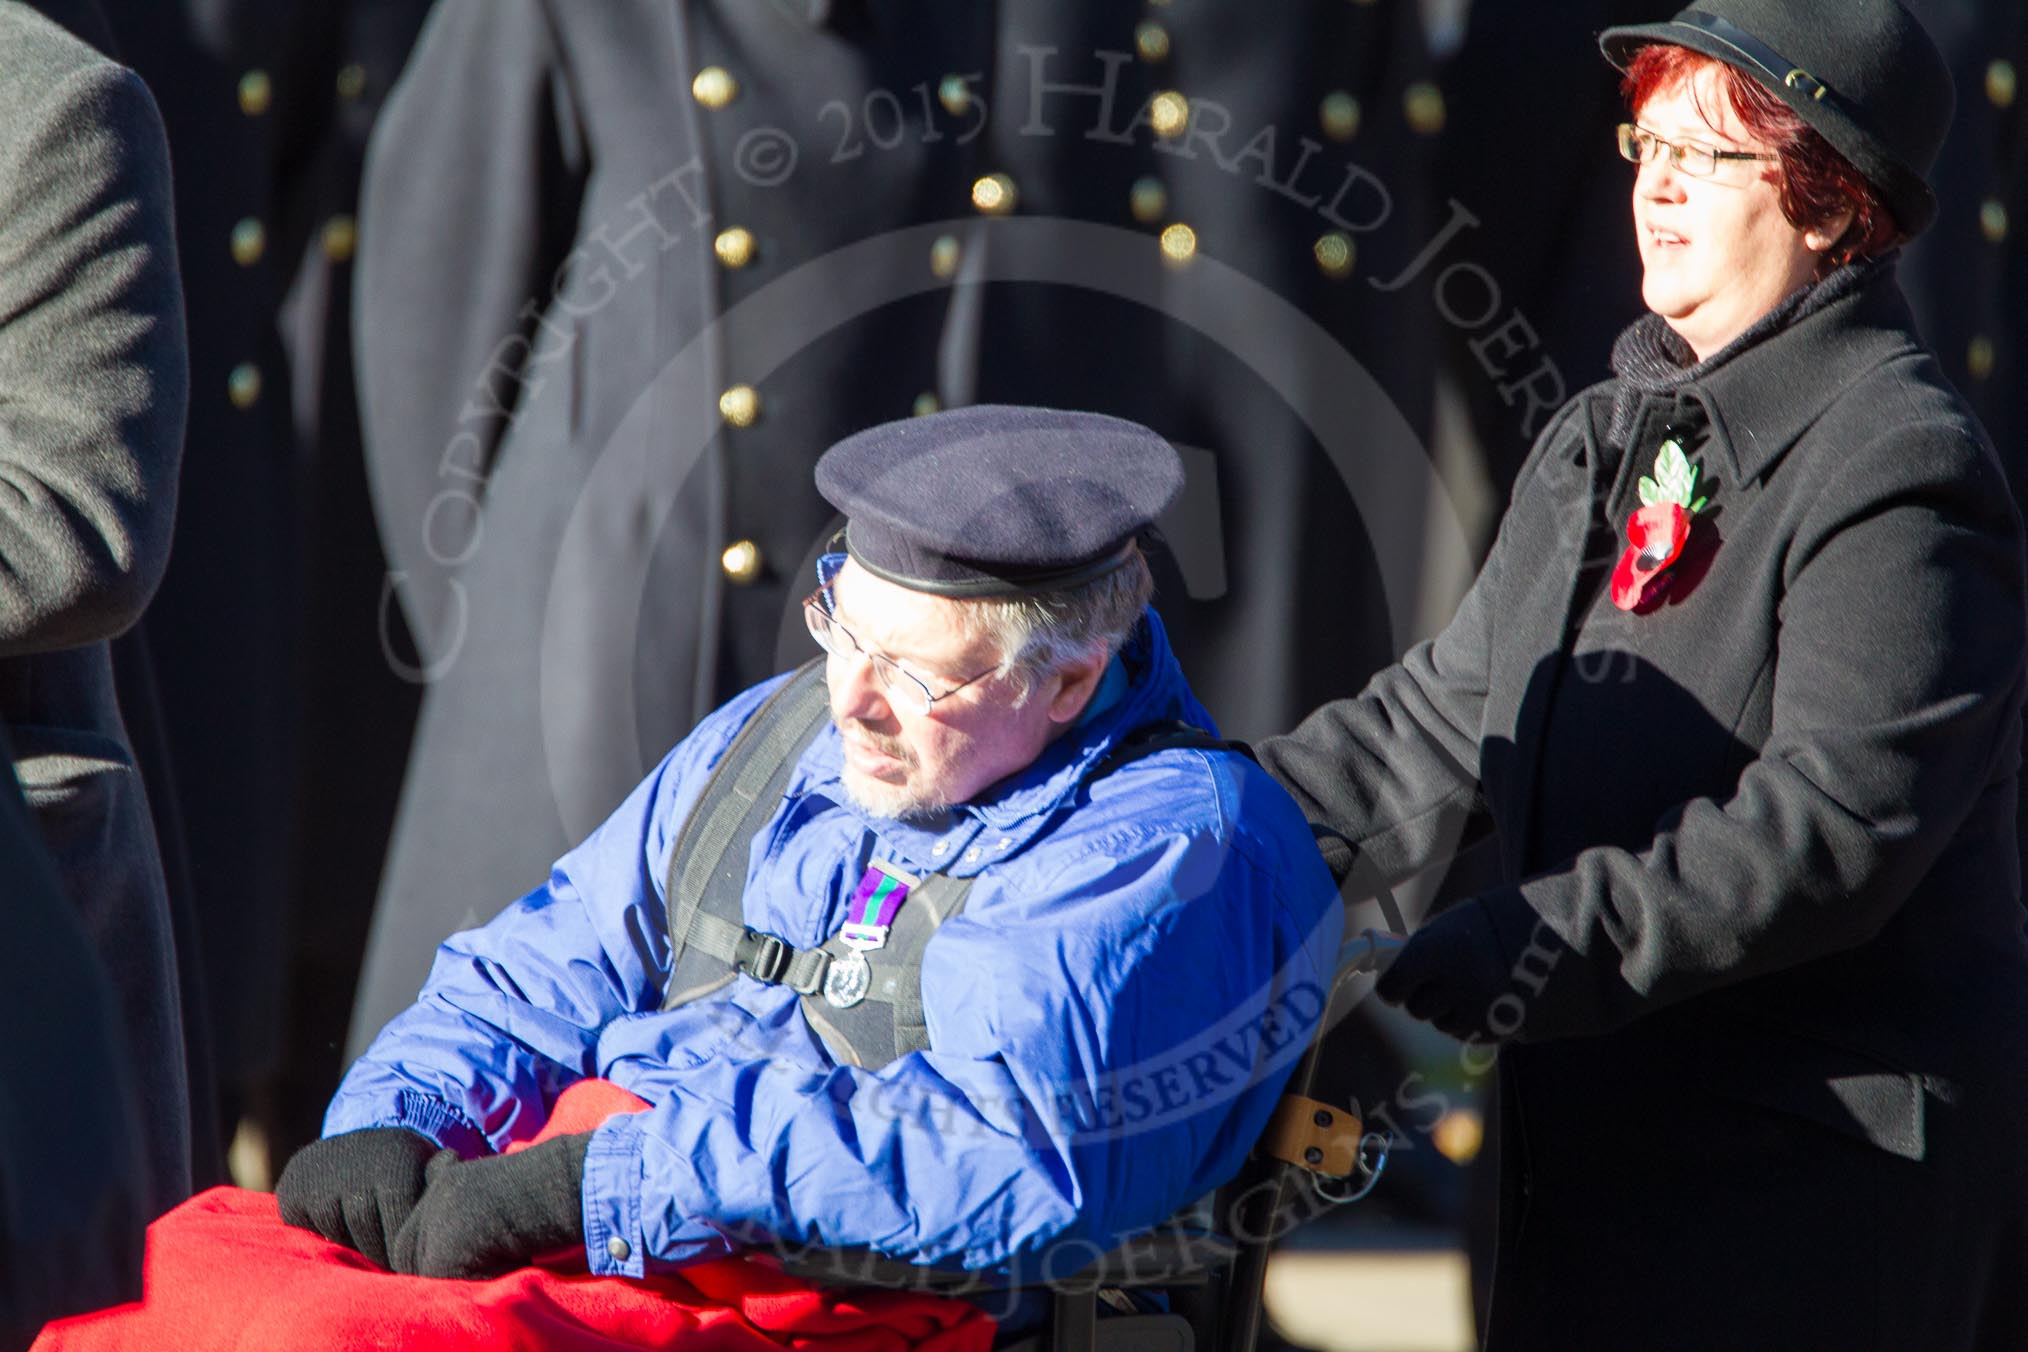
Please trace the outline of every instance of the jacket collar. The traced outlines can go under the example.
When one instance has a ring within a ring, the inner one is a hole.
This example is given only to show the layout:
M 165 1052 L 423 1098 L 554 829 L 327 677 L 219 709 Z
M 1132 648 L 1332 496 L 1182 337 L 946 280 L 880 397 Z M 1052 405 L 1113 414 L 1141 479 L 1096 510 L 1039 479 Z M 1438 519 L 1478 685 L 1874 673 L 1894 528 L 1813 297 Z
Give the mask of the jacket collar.
M 1913 349 L 1912 320 L 1895 280 L 1895 260 L 1889 257 L 1862 285 L 1743 351 L 1675 393 L 1680 408 L 1694 406 L 1742 486 L 1766 473 L 1844 391 L 1886 362 Z
M 1126 680 L 1111 704 L 1086 717 L 1049 744 L 1035 761 L 931 822 L 919 823 L 861 817 L 866 827 L 896 861 L 924 873 L 942 871 L 958 877 L 970 876 L 1016 853 L 1050 824 L 1059 809 L 1069 804 L 1091 769 L 1132 731 L 1155 720 L 1181 719 L 1216 735 L 1209 715 L 1190 693 L 1158 617 L 1149 609 L 1118 659 Z M 826 726 L 803 755 L 799 766 L 800 790 L 822 793 L 858 816 L 841 791 L 842 750 L 835 727 Z

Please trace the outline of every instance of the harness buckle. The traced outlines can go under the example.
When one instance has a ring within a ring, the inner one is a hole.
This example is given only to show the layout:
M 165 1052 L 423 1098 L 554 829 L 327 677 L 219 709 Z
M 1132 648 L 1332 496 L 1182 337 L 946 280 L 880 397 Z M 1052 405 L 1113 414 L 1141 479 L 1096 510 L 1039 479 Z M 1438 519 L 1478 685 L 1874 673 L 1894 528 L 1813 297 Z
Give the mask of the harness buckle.
M 753 946 L 741 965 L 753 978 L 767 984 L 778 984 L 794 950 L 778 936 L 750 929 L 745 932 L 744 939 Z

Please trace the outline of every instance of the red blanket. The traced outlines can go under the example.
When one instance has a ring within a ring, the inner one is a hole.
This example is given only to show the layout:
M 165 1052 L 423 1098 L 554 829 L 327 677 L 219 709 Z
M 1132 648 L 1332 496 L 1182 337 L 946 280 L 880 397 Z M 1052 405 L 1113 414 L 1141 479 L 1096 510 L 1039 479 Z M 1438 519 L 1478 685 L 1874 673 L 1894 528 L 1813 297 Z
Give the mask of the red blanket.
M 674 1348 L 684 1352 L 908 1352 L 988 1352 L 996 1327 L 985 1313 L 963 1302 L 905 1292 L 842 1292 L 817 1288 L 757 1260 L 729 1259 L 688 1267 L 679 1275 L 633 1280 L 529 1267 L 483 1283 L 407 1277 L 384 1272 L 353 1251 L 282 1223 L 271 1195 L 221 1186 L 189 1200 L 149 1226 L 142 1301 L 53 1323 L 43 1330 L 32 1352 L 259 1350 L 263 1352 L 328 1352 L 332 1349 L 422 1348 L 482 1352 Z M 615 1111 L 639 1111 L 644 1102 L 604 1081 L 577 1084 L 562 1096 L 540 1137 L 589 1129 Z

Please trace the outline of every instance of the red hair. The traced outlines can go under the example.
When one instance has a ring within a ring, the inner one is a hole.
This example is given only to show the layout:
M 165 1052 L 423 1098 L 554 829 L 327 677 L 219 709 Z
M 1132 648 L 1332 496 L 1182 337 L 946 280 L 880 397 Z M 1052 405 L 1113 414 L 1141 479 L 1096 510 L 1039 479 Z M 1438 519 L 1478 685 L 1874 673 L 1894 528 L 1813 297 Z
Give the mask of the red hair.
M 1680 46 L 1653 43 L 1636 52 L 1622 82 L 1622 91 L 1635 114 L 1653 95 L 1681 84 L 1689 88 L 1692 76 L 1707 68 L 1716 70 L 1719 85 L 1745 129 L 1779 157 L 1779 203 L 1785 218 L 1799 230 L 1830 227 L 1846 210 L 1853 213 L 1851 224 L 1824 256 L 1819 275 L 1848 262 L 1880 255 L 1907 238 L 1879 191 L 1814 129 L 1770 91 L 1733 65 Z

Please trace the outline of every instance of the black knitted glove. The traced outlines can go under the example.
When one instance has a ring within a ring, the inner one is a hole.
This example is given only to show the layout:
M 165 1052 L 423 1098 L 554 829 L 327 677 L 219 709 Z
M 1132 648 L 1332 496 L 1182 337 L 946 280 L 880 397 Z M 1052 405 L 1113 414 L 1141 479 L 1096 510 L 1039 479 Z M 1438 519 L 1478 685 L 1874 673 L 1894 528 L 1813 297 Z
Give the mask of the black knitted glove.
M 425 1167 L 441 1150 L 433 1140 L 407 1128 L 391 1127 L 357 1130 L 311 1143 L 291 1157 L 275 1187 L 283 1221 L 355 1250 L 382 1267 L 390 1267 L 390 1244 L 425 1191 Z
M 516 1153 L 465 1161 L 448 1154 L 429 1164 L 427 1190 L 392 1241 L 393 1270 L 410 1275 L 472 1279 L 492 1277 L 525 1265 L 537 1257 L 584 1246 L 581 1194 L 584 1165 L 591 1132 L 557 1137 Z
M 1493 1003 L 1509 993 L 1514 981 L 1494 926 L 1479 900 L 1465 900 L 1430 919 L 1411 936 L 1377 983 L 1375 993 L 1385 1002 L 1400 1006 L 1412 1017 L 1456 1038 L 1496 1042 L 1515 1031 L 1517 1021 L 1491 1018 Z

